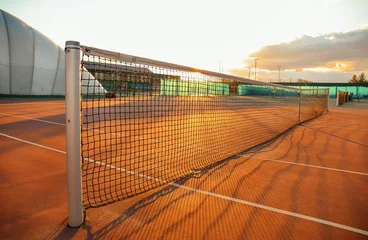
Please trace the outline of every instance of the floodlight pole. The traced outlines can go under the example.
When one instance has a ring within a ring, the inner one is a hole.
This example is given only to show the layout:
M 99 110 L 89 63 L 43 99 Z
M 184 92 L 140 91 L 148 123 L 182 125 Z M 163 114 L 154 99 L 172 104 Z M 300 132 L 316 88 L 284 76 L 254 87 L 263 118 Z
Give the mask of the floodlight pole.
M 254 58 L 255 64 L 255 80 L 257 80 L 256 77 L 257 64 L 257 60 L 260 60 L 258 58 Z
M 66 110 L 66 153 L 67 175 L 68 212 L 69 220 L 68 225 L 71 227 L 79 227 L 83 222 L 82 186 L 81 167 L 81 78 L 81 56 L 80 43 L 75 41 L 67 41 L 65 45 L 65 80 L 66 86 L 65 90 Z
M 281 66 L 277 66 L 278 70 L 278 82 L 280 82 L 280 72 Z

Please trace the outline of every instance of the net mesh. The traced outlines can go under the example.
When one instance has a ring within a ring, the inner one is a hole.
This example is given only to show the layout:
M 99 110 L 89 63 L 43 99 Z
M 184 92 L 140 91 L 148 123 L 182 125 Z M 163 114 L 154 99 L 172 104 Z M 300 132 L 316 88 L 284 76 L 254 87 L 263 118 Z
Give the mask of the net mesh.
M 301 92 L 301 97 L 299 101 L 300 103 L 300 122 L 304 122 L 315 118 L 323 114 L 328 108 L 328 104 L 329 90 L 327 89 L 303 89 Z
M 185 176 L 198 173 L 205 167 L 228 158 L 274 138 L 299 123 L 320 116 L 327 108 L 327 89 L 305 90 L 263 85 L 259 82 L 237 79 L 230 76 L 192 71 L 165 67 L 158 64 L 143 64 L 136 60 L 128 61 L 101 56 L 84 47 L 82 62 L 82 148 L 82 178 L 83 204 L 85 208 L 98 207 L 137 195 Z

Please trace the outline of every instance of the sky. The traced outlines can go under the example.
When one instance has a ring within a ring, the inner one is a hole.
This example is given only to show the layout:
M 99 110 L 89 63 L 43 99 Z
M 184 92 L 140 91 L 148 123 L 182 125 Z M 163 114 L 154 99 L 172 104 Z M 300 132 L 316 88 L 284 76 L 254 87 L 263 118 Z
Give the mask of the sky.
M 0 0 L 0 8 L 21 19 L 47 36 L 63 48 L 66 40 L 77 40 L 83 45 L 185 65 L 198 68 L 246 77 L 250 75 L 254 79 L 254 58 L 258 58 L 257 65 L 257 80 L 266 81 L 278 81 L 278 66 L 280 66 L 280 81 L 296 81 L 296 79 L 303 79 L 315 82 L 347 82 L 353 74 L 368 73 L 368 0 L 251 0 L 130 0 Z

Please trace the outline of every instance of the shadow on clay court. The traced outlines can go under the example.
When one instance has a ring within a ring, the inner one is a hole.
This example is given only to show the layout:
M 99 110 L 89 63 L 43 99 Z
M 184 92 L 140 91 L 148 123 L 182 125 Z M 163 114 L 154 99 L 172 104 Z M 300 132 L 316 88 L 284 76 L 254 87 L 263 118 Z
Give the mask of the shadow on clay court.
M 165 211 L 172 206 L 181 201 L 185 201 L 185 198 L 196 193 L 191 191 L 181 192 L 177 186 L 170 185 L 140 200 L 125 211 L 117 218 L 95 232 L 92 231 L 92 228 L 88 221 L 81 227 L 86 230 L 88 239 L 104 239 L 121 238 L 128 239 L 134 237 L 138 234 L 141 236 L 147 236 L 149 230 L 146 230 L 150 224 L 156 224 L 157 218 L 170 218 L 170 216 L 165 216 Z M 214 173 L 226 166 L 232 161 L 236 162 L 231 168 L 229 174 L 216 185 L 211 185 L 211 189 L 207 189 L 206 191 L 212 192 L 221 184 L 225 183 L 231 185 L 231 189 L 234 189 L 231 196 L 236 198 L 239 187 L 245 180 L 258 172 L 267 161 L 267 160 L 261 162 L 251 171 L 243 176 L 235 187 L 230 183 L 232 175 L 235 170 L 245 166 L 250 159 L 255 155 L 259 153 L 272 151 L 285 141 L 286 137 L 291 135 L 290 140 L 290 144 L 293 140 L 293 135 L 296 128 L 292 128 L 279 136 L 265 143 L 216 163 L 202 169 L 199 173 L 188 175 L 175 182 L 178 185 L 183 185 L 189 180 L 193 178 L 201 179 L 194 188 L 200 189 L 209 184 L 205 184 L 212 181 L 210 178 Z M 210 196 L 205 196 L 196 208 L 191 208 L 189 212 L 182 217 L 165 226 L 166 228 L 165 232 L 173 231 L 176 227 L 190 219 L 201 209 Z M 223 210 L 219 212 L 217 217 L 207 226 L 205 231 L 201 238 L 206 238 L 208 233 L 215 228 L 221 220 L 222 216 L 226 215 L 233 203 L 229 201 Z M 61 239 L 74 236 L 78 230 L 66 226 L 56 237 L 56 239 Z M 246 237 L 246 231 L 251 225 L 258 213 L 258 208 L 253 208 L 251 212 L 251 216 L 245 225 L 243 231 Z M 149 216 L 139 227 L 132 230 L 128 227 L 134 225 L 134 216 Z M 273 180 L 271 180 L 257 200 L 261 201 L 266 198 L 269 191 L 273 191 Z M 290 165 L 276 172 L 272 178 L 275 179 L 281 174 L 289 170 L 292 166 Z M 284 154 L 286 156 L 291 149 L 291 143 Z M 298 180 L 295 184 L 294 191 L 298 191 Z M 288 227 L 292 226 L 293 222 L 287 222 Z M 50 235 L 51 236 L 58 230 L 54 230 Z M 159 239 L 165 237 L 159 235 Z M 159 228 L 162 226 L 155 226 Z
M 320 129 L 314 128 L 304 125 L 302 125 L 303 127 L 311 129 L 315 131 L 316 131 L 332 136 L 343 140 L 346 141 L 360 145 L 366 147 L 368 147 L 368 145 L 351 140 L 350 140 L 347 138 L 342 137 L 335 135 L 330 132 L 327 132 Z

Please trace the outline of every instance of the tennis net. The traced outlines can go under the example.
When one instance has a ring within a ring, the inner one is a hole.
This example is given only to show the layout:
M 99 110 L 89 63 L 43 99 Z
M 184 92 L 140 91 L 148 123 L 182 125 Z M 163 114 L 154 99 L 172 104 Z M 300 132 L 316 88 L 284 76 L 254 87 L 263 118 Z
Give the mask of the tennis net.
M 101 206 L 137 195 L 183 177 L 200 173 L 202 169 L 268 141 L 300 123 L 321 116 L 327 109 L 328 89 L 297 89 L 183 66 L 82 46 L 80 84 L 81 82 L 81 156 L 83 209 Z

